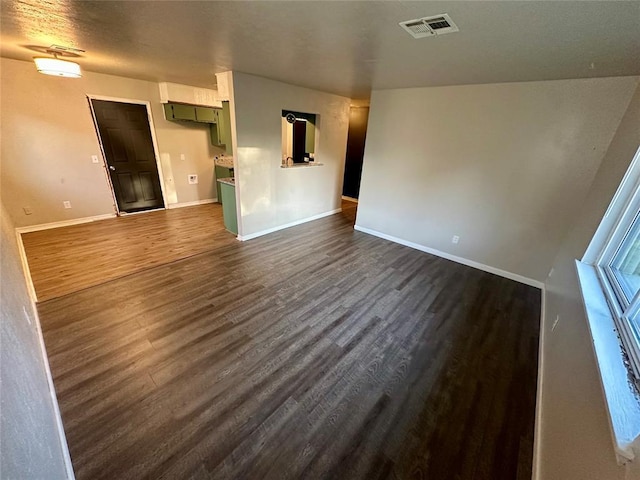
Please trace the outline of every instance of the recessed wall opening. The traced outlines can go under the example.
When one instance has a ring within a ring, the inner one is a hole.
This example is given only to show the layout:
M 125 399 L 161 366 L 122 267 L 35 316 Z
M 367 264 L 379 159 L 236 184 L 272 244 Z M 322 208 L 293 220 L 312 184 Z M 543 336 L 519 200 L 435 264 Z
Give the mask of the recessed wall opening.
M 298 112 L 286 110 L 282 110 L 282 151 L 283 163 L 306 163 L 313 162 L 315 158 L 315 133 L 317 122 L 316 114 Z

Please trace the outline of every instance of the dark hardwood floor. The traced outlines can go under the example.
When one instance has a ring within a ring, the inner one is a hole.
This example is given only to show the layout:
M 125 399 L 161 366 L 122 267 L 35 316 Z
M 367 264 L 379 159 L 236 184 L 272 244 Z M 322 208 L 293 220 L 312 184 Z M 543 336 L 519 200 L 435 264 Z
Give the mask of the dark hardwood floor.
M 210 250 L 37 304 L 77 479 L 264 479 L 455 479 L 518 480 L 531 478 L 540 304 L 539 290 L 352 230 L 355 209 L 245 242 L 222 242 Z

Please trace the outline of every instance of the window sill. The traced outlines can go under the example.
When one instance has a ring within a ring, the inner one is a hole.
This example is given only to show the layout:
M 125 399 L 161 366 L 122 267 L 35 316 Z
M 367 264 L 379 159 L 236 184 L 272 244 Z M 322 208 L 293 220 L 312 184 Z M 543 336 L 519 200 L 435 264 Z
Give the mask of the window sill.
M 576 265 L 585 311 L 589 326 L 599 371 L 612 433 L 615 451 L 620 464 L 634 460 L 636 452 L 640 452 L 640 399 L 629 377 L 629 373 L 625 364 L 615 323 L 598 279 L 595 267 L 576 260 Z
M 281 168 L 292 168 L 309 167 L 313 167 L 322 166 L 325 164 L 313 162 L 305 162 L 303 163 L 296 163 L 289 165 L 281 165 Z

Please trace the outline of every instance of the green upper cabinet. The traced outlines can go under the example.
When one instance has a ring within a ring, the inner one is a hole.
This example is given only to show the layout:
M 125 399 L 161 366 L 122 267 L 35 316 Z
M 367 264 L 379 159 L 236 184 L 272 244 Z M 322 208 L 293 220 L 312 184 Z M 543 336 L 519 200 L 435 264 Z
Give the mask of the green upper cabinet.
M 208 123 L 218 123 L 218 112 L 216 109 L 207 107 L 195 107 L 195 114 L 197 122 Z
M 219 132 L 221 141 L 225 146 L 227 154 L 232 154 L 231 124 L 230 113 L 229 101 L 222 101 L 222 109 L 219 116 L 220 120 L 218 124 L 219 126 Z
M 168 103 L 164 104 L 165 116 L 167 120 L 176 121 L 190 121 L 202 123 L 209 123 L 213 124 L 218 122 L 218 111 L 221 110 L 210 107 L 204 107 L 191 105 L 172 103 Z
M 215 124 L 211 124 L 210 127 L 210 136 L 211 144 L 215 146 L 224 146 L 224 144 L 221 140 L 220 131 L 220 125 L 221 124 L 217 123 Z
M 174 121 L 187 121 L 210 124 L 211 143 L 215 146 L 225 147 L 226 152 L 232 154 L 231 127 L 229 101 L 222 101 L 222 109 L 216 108 L 174 103 L 168 103 L 164 104 L 165 116 L 167 120 Z
M 217 146 L 224 146 L 227 154 L 232 154 L 231 126 L 229 104 L 228 100 L 222 102 L 223 107 L 221 111 L 218 111 L 218 118 L 217 123 L 210 126 L 211 144 Z
M 170 103 L 164 104 L 166 120 L 196 121 L 195 108 L 194 106 L 179 104 L 172 104 Z

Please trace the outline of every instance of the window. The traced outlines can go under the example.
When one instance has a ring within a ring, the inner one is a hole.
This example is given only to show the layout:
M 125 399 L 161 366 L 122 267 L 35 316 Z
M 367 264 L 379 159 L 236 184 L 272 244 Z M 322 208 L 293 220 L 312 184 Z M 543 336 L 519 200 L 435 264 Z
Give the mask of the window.
M 640 149 L 638 149 L 582 260 L 575 262 L 587 321 L 598 366 L 616 454 L 620 464 L 640 458 L 640 239 Z
M 598 245 L 600 251 L 593 262 L 618 331 L 627 362 L 636 381 L 636 387 L 640 386 L 640 164 L 640 148 L 634 158 L 606 214 L 594 240 L 597 244 L 598 235 L 602 236 L 604 227 L 608 234 L 607 238 Z

